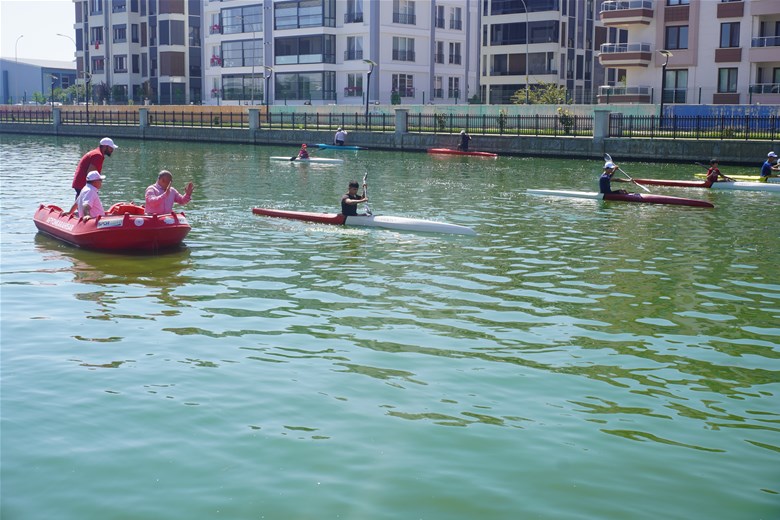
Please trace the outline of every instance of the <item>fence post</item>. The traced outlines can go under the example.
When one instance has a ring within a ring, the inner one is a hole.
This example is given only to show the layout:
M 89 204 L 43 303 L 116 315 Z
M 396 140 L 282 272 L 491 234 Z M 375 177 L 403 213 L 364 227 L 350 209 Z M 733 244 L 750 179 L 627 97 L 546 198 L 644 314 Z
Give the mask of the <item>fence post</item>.
M 404 134 L 408 133 L 408 118 L 409 110 L 406 108 L 395 108 L 395 134 Z
M 52 119 L 54 128 L 56 133 L 61 125 L 61 108 L 59 107 L 52 107 Z
M 149 126 L 149 111 L 147 107 L 139 107 L 139 128 L 144 129 Z
M 249 128 L 250 132 L 258 130 L 260 126 L 259 108 L 248 108 L 249 122 Z

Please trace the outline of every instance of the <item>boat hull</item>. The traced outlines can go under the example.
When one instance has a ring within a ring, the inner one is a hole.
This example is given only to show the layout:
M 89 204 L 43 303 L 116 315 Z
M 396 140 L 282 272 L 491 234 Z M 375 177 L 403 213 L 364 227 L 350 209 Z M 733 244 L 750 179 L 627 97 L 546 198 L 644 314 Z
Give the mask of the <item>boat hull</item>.
M 477 151 L 465 151 L 442 148 L 431 148 L 426 151 L 430 154 L 451 155 L 473 156 L 493 158 L 497 158 L 498 155 L 494 153 Z
M 710 202 L 701 200 L 653 194 L 632 193 L 622 194 L 618 193 L 604 194 L 597 192 L 584 192 L 564 190 L 544 190 L 530 189 L 525 192 L 534 195 L 544 195 L 560 197 L 569 197 L 587 199 L 599 200 L 620 201 L 632 203 L 642 203 L 655 204 L 676 205 L 696 207 L 715 207 Z
M 253 213 L 259 215 L 318 223 L 326 224 L 365 227 L 376 227 L 385 229 L 422 232 L 470 235 L 476 235 L 475 231 L 468 227 L 459 225 L 413 218 L 371 215 L 365 216 L 345 216 L 341 214 L 305 212 L 279 210 L 264 208 L 253 208 Z
M 756 182 L 762 182 L 760 175 L 728 175 L 728 177 L 734 179 L 735 181 Z M 769 177 L 766 182 L 780 184 L 780 177 Z M 698 178 L 706 178 L 707 173 L 697 173 L 693 175 Z
M 749 182 L 737 181 L 733 182 L 725 181 L 719 181 L 712 184 L 709 188 L 716 190 L 758 191 L 763 191 L 780 192 L 780 184 L 756 182 Z M 639 179 L 635 178 L 633 179 L 637 184 L 648 185 L 696 188 L 707 188 L 706 182 L 702 181 L 668 180 L 658 179 Z
M 321 149 L 326 149 L 347 150 L 366 150 L 365 147 L 350 145 L 337 145 L 320 143 L 320 144 L 313 145 Z
M 308 159 L 304 159 L 296 158 L 291 160 L 290 157 L 277 156 L 273 156 L 269 159 L 276 161 L 286 161 L 295 164 L 308 163 L 331 164 L 341 164 L 344 162 L 342 159 L 334 158 L 312 157 Z
M 181 244 L 191 228 L 183 213 L 172 213 L 160 215 L 149 215 L 126 212 L 83 220 L 77 216 L 67 215 L 58 206 L 41 204 L 34 216 L 34 223 L 40 232 L 71 245 L 81 248 L 102 251 L 128 251 L 151 252 L 173 248 Z

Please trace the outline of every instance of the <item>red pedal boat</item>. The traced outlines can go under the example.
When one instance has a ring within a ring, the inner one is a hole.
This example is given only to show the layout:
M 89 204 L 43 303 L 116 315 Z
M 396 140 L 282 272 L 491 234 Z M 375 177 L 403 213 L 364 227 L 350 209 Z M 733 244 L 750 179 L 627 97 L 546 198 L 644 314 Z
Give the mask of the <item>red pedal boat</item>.
M 130 251 L 153 252 L 179 246 L 192 228 L 183 213 L 172 213 L 157 215 L 144 215 L 144 207 L 129 203 L 119 203 L 111 207 L 105 216 L 84 220 L 78 217 L 64 213 L 62 209 L 55 205 L 40 205 L 34 216 L 34 223 L 39 231 L 56 239 L 81 248 L 103 251 Z
M 431 148 L 426 151 L 431 154 L 461 155 L 470 156 L 476 156 L 483 157 L 496 158 L 499 156 L 495 153 L 476 151 L 465 151 L 443 148 Z

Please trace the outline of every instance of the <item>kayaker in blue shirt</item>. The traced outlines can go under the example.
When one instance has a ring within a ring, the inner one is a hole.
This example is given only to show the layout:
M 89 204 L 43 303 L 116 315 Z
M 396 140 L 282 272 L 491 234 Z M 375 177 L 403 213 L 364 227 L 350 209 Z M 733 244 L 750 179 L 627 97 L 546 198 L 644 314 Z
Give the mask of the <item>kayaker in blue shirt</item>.
M 761 168 L 760 179 L 761 182 L 767 182 L 769 177 L 775 177 L 779 175 L 777 173 L 780 169 L 777 164 L 777 154 L 771 150 L 768 154 L 767 159 L 763 164 Z
M 358 182 L 353 180 L 349 182 L 348 188 L 348 192 L 342 196 L 341 201 L 342 214 L 346 216 L 357 216 L 357 204 L 368 202 L 368 199 L 365 195 L 366 184 L 364 182 L 363 186 L 364 194 L 359 196 L 357 193 L 359 186 Z
M 618 167 L 615 163 L 609 161 L 604 164 L 604 171 L 600 177 L 599 182 L 600 193 L 604 194 L 615 193 L 620 193 L 624 194 L 629 193 L 625 190 L 611 190 L 611 182 L 629 182 L 622 178 L 614 179 L 613 174 L 617 171 Z

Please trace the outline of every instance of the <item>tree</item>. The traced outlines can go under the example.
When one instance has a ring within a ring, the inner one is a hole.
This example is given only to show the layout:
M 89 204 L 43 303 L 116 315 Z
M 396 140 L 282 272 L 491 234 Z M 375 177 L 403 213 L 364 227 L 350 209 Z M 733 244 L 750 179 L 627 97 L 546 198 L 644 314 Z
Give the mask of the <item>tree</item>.
M 567 99 L 567 92 L 565 87 L 553 83 L 541 82 L 531 87 L 528 95 L 530 104 L 555 104 L 570 103 Z M 526 97 L 526 91 L 523 89 L 515 92 L 510 99 L 512 103 L 519 104 L 524 104 Z

